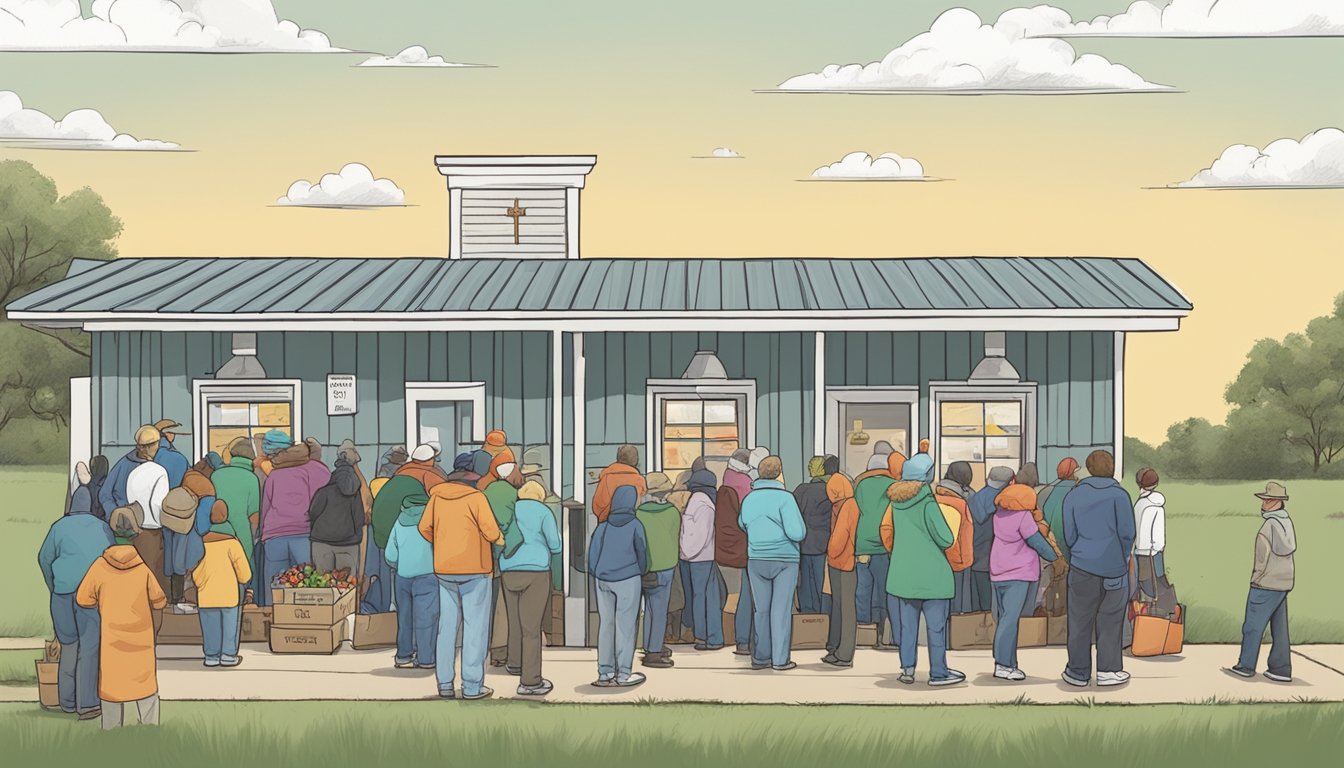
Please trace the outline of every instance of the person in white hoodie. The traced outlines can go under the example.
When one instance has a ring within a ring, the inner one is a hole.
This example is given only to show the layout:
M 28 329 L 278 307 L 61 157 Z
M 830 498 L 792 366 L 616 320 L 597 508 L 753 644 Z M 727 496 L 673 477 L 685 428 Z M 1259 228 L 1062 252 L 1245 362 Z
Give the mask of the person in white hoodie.
M 1157 600 L 1159 613 L 1169 613 L 1175 610 L 1175 594 L 1166 578 L 1164 554 L 1166 541 L 1165 526 L 1165 496 L 1156 490 L 1159 480 L 1157 470 L 1145 467 L 1136 474 L 1136 481 L 1141 491 L 1135 504 L 1135 515 L 1136 535 L 1134 552 L 1140 589 L 1149 596 Z

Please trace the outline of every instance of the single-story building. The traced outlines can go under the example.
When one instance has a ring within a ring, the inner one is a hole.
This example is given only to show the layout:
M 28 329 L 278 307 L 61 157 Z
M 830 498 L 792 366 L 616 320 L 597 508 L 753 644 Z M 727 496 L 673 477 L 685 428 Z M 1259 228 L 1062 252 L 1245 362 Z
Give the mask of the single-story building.
M 100 452 L 114 459 L 131 448 L 136 427 L 167 416 L 190 426 L 192 456 L 222 450 L 235 437 L 278 428 L 334 446 L 349 438 L 360 448 L 368 476 L 389 447 L 437 441 L 447 456 L 481 443 L 487 430 L 501 428 L 571 508 L 562 520 L 567 617 L 586 610 L 580 558 L 592 519 L 580 507 L 621 443 L 639 444 L 646 469 L 678 474 L 700 455 L 719 473 L 735 448 L 764 445 L 783 458 L 789 483 L 801 481 L 810 455 L 835 452 L 849 475 L 860 473 L 878 440 L 909 454 L 927 437 L 938 466 L 969 460 L 981 479 L 988 467 L 1035 461 L 1049 474 L 1058 460 L 1106 447 L 1122 461 L 1124 360 L 1127 334 L 1176 330 L 1193 305 L 1140 260 L 1103 258 L 701 259 L 591 259 L 579 254 L 580 195 L 595 156 L 441 157 L 434 159 L 450 190 L 450 258 L 157 258 L 74 262 L 65 278 L 8 305 L 9 317 L 29 325 L 82 329 L 92 335 L 91 376 L 72 382 L 72 461 Z M 566 641 L 583 645 L 585 621 L 567 622 Z

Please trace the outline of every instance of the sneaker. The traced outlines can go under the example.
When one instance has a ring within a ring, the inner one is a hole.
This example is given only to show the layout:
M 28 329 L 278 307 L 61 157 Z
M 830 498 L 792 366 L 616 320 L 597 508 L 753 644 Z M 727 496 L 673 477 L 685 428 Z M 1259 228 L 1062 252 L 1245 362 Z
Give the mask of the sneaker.
M 906 685 L 911 685 L 915 682 L 914 673 L 914 668 L 904 669 L 898 679 L 899 682 Z
M 695 650 L 700 651 L 716 651 L 720 650 L 724 647 L 722 644 L 718 645 L 710 645 L 706 643 L 697 643 L 694 647 Z
M 994 673 L 994 678 L 1011 681 L 1021 681 L 1026 679 L 1026 674 L 1019 669 L 996 665 Z
M 414 666 L 414 660 L 400 660 L 394 659 L 394 668 L 409 668 Z
M 1284 683 L 1291 683 L 1293 678 L 1289 675 L 1284 675 L 1267 671 L 1262 674 L 1265 678 L 1275 682 Z
M 416 669 L 425 670 L 432 670 L 436 669 L 437 664 L 421 664 L 417 663 L 414 665 Z
M 614 677 L 610 677 L 606 678 L 599 678 L 591 684 L 596 687 L 613 687 L 616 685 L 616 681 Z
M 740 656 L 749 656 L 751 653 L 749 645 L 743 644 L 737 644 L 734 651 L 734 654 Z
M 618 687 L 635 687 L 644 683 L 647 678 L 643 673 L 633 672 L 625 676 L 614 681 L 614 685 Z
M 470 701 L 487 699 L 493 696 L 494 690 L 488 687 L 482 686 L 479 692 L 474 695 L 469 695 L 465 694 L 461 697 L 465 700 L 470 700 Z
M 235 656 L 222 656 L 218 663 L 222 667 L 236 667 L 240 665 L 242 660 L 241 657 Z
M 837 657 L 830 661 L 823 660 L 823 662 L 833 667 L 840 668 L 850 668 L 854 665 L 852 661 L 846 661 L 842 660 Z
M 221 666 L 221 661 L 218 659 L 213 659 L 207 658 L 203 660 L 203 665 L 208 668 L 213 668 Z
M 796 668 L 798 666 L 795 662 L 790 661 L 783 665 L 778 665 L 771 667 L 775 671 L 788 671 Z
M 674 666 L 674 662 L 664 654 L 645 654 L 641 661 L 641 665 L 652 668 L 670 668 Z
M 440 689 L 439 693 L 439 697 L 445 699 L 455 699 L 455 693 L 454 689 L 450 687 L 445 689 Z
M 1130 673 L 1122 671 L 1115 672 L 1097 672 L 1097 685 L 1100 687 L 1115 686 L 1127 683 L 1131 677 Z
M 750 668 L 754 671 L 758 671 L 766 669 L 770 667 L 770 663 L 759 663 L 753 661 Z
M 194 615 L 198 613 L 197 606 L 187 603 L 177 603 L 170 606 L 172 613 L 179 615 Z
M 966 678 L 965 674 L 949 668 L 947 677 L 935 678 L 930 678 L 928 685 L 933 687 L 937 687 L 955 685 L 964 682 Z
M 505 668 L 506 673 L 512 676 L 521 676 L 522 672 L 521 667 L 511 667 L 506 665 Z
M 1085 679 L 1081 679 L 1081 680 L 1070 675 L 1067 670 L 1061 674 L 1062 679 L 1068 684 L 1077 687 L 1086 687 L 1089 685 L 1089 681 Z
M 553 689 L 553 685 L 550 680 L 543 679 L 539 685 L 531 686 L 519 685 L 516 692 L 518 695 L 527 696 L 544 696 L 550 693 Z
M 78 714 L 78 720 L 82 721 L 96 719 L 101 716 L 101 707 L 83 711 Z
M 1249 679 L 1254 677 L 1255 674 L 1253 670 L 1248 669 L 1238 666 L 1231 666 L 1225 670 L 1240 677 Z
M 821 660 L 822 663 L 830 664 L 834 664 L 838 659 L 834 653 L 828 652 Z

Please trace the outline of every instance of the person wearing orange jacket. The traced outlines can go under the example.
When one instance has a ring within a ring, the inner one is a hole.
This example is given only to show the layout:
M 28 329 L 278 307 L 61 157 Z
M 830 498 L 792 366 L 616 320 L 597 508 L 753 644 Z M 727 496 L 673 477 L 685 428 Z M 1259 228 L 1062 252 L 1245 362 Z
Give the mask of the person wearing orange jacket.
M 856 605 L 857 576 L 855 572 L 855 539 L 859 510 L 853 496 L 853 484 L 843 473 L 835 472 L 826 483 L 827 496 L 831 504 L 831 529 L 827 551 L 827 564 L 831 589 L 830 618 L 824 663 L 841 668 L 852 667 L 856 641 L 857 624 Z
M 605 521 L 611 510 L 612 496 L 616 488 L 629 485 L 635 488 L 637 498 L 641 498 L 647 494 L 646 482 L 638 467 L 639 463 L 639 453 L 637 447 L 627 444 L 618 448 L 615 462 L 602 470 L 592 497 L 591 510 L 599 523 Z
M 974 524 L 970 513 L 969 500 L 975 492 L 971 487 L 973 472 L 971 465 L 964 461 L 956 461 L 949 465 L 940 482 L 934 487 L 935 500 L 956 510 L 960 516 L 960 526 L 954 545 L 946 551 L 954 573 L 955 593 L 950 610 L 953 615 L 975 611 L 970 597 L 974 592 L 971 567 L 974 563 Z

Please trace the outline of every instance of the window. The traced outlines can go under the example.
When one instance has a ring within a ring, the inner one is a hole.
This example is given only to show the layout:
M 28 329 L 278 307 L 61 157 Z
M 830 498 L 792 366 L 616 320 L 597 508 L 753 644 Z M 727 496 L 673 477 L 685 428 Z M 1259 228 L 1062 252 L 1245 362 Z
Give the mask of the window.
M 298 420 L 300 411 L 299 398 L 300 382 L 287 380 L 239 381 L 199 381 L 194 383 L 195 418 L 194 443 L 197 458 L 211 451 L 217 452 L 228 462 L 227 446 L 238 437 L 251 439 L 276 428 L 297 439 L 301 433 Z
M 742 447 L 740 411 L 737 400 L 669 399 L 662 399 L 660 461 L 661 470 L 674 478 L 679 474 L 690 469 L 695 459 L 703 457 L 707 468 L 721 477 L 733 452 Z
M 827 389 L 826 398 L 828 433 L 825 442 L 825 453 L 840 457 L 841 472 L 853 477 L 865 472 L 876 444 L 884 440 L 903 455 L 910 455 L 918 429 L 917 417 L 918 389 L 906 387 L 837 387 Z
M 930 387 L 936 438 L 935 453 L 941 476 L 952 462 L 965 461 L 973 467 L 973 486 L 982 487 L 990 468 L 1004 466 L 1016 471 L 1026 462 L 1034 460 L 1035 450 L 1033 428 L 1035 394 L 1034 387 L 1015 386 L 1010 387 L 969 389 Z

